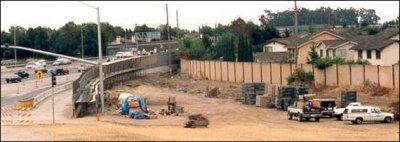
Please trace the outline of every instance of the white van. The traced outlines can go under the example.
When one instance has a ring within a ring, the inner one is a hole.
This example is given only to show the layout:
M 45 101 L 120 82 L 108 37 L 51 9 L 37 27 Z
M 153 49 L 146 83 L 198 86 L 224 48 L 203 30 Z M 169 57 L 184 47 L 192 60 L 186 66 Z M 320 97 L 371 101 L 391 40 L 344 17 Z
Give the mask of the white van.
M 357 107 L 354 107 L 346 108 L 343 113 L 343 119 L 346 121 L 350 121 L 354 124 L 361 124 L 364 122 L 384 122 L 388 123 L 392 122 L 393 118 L 394 118 L 394 114 L 391 113 L 381 112 L 380 108 L 371 106 L 361 106 Z

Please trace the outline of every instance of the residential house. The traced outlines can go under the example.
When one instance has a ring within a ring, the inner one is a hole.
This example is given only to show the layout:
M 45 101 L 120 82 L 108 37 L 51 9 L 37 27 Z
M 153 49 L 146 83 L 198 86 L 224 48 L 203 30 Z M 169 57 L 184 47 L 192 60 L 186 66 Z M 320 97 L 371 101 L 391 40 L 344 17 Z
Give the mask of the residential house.
M 399 61 L 399 28 L 389 28 L 375 35 L 358 35 L 349 31 L 333 30 L 326 30 L 310 35 L 304 35 L 300 34 L 297 38 L 293 36 L 286 38 L 273 39 L 266 42 L 263 48 L 264 53 L 257 53 L 256 58 L 261 61 L 269 59 L 275 61 L 278 59 L 285 59 L 276 57 L 285 55 L 283 53 L 279 53 L 276 55 L 270 55 L 277 52 L 286 52 L 286 55 L 295 53 L 295 49 L 298 49 L 297 62 L 299 64 L 306 64 L 311 49 L 310 47 L 314 44 L 318 53 L 322 57 L 341 57 L 347 60 L 353 60 L 362 59 L 367 60 L 374 65 L 391 65 Z M 263 57 L 264 56 L 275 56 L 273 58 Z
M 399 29 L 397 28 L 390 28 L 375 35 L 366 37 L 358 37 L 353 39 L 354 41 L 358 43 L 358 44 L 351 48 L 350 49 L 357 53 L 353 56 L 355 61 L 359 59 L 368 60 L 372 65 L 376 65 L 389 66 L 399 62 Z

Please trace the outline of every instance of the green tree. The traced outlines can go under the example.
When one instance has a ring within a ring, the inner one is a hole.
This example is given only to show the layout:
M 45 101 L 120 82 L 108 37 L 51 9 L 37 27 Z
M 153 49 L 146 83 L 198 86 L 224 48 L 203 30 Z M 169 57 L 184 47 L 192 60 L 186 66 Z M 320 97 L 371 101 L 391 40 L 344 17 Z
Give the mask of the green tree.
M 320 57 L 317 52 L 316 49 L 316 45 L 314 44 L 313 43 L 310 47 L 311 51 L 307 54 L 309 54 L 309 57 L 307 57 L 307 63 L 310 64 L 315 64 L 315 63 L 319 58 L 320 60 Z
M 234 37 L 233 35 L 229 33 L 226 33 L 222 35 L 218 37 L 218 38 L 215 45 L 216 53 L 214 58 L 224 57 L 223 58 L 223 60 L 226 61 L 235 61 L 234 46 Z

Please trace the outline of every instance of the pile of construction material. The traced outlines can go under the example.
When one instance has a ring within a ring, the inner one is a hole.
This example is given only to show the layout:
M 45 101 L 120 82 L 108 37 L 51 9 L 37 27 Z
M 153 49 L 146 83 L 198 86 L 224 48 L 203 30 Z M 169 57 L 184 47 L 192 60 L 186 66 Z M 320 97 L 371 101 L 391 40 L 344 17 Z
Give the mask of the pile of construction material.
M 184 107 L 178 106 L 176 101 L 175 98 L 176 97 L 169 97 L 168 100 L 167 105 L 168 109 L 167 110 L 163 109 L 161 109 L 158 113 L 158 114 L 163 115 L 173 115 L 178 116 L 179 114 L 184 113 Z
M 157 117 L 154 112 L 155 111 L 149 111 L 147 108 L 146 102 L 145 99 L 138 95 L 136 95 L 129 93 L 121 93 L 119 97 L 119 102 L 121 106 L 120 110 L 121 114 L 133 119 L 146 119 L 157 118 Z
M 282 86 L 278 88 L 278 95 L 276 95 L 275 102 L 276 100 L 275 106 L 277 109 L 282 110 L 287 110 L 287 109 L 289 105 L 294 103 L 299 97 L 301 95 L 308 94 L 309 90 L 307 87 L 288 86 Z
M 242 104 L 251 105 L 255 105 L 256 103 L 256 96 L 259 95 L 264 95 L 265 93 L 265 83 L 243 83 L 242 86 L 242 91 L 241 100 Z
M 190 117 L 188 117 L 189 119 L 187 123 L 186 121 L 185 128 L 193 128 L 201 126 L 203 127 L 207 127 L 209 124 L 209 120 L 200 113 L 194 113 L 188 116 Z
M 341 107 L 345 107 L 349 104 L 353 102 L 357 102 L 357 92 L 355 91 L 342 91 L 341 94 Z

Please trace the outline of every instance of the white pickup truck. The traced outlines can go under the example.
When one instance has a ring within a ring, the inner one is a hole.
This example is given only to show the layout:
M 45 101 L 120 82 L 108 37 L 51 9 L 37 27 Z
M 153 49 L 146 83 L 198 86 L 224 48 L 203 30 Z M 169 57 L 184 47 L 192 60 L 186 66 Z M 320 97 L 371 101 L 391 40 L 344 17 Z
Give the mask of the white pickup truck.
M 343 120 L 350 121 L 354 124 L 361 124 L 364 122 L 383 122 L 390 123 L 392 122 L 394 118 L 394 114 L 390 113 L 382 112 L 381 113 L 380 108 L 376 107 L 368 106 L 361 106 L 357 107 L 350 107 L 345 109 L 343 116 Z
M 337 118 L 337 120 L 343 120 L 343 113 L 346 108 L 353 107 L 361 106 L 361 103 L 357 102 L 354 102 L 349 104 L 344 108 L 340 108 L 334 109 L 334 111 L 333 116 Z
M 287 110 L 287 119 L 290 120 L 295 116 L 299 122 L 302 122 L 304 120 L 310 120 L 311 118 L 315 118 L 315 121 L 319 123 L 320 119 L 322 116 L 321 108 L 316 108 L 312 106 L 312 101 L 295 101 L 293 105 L 289 106 Z

